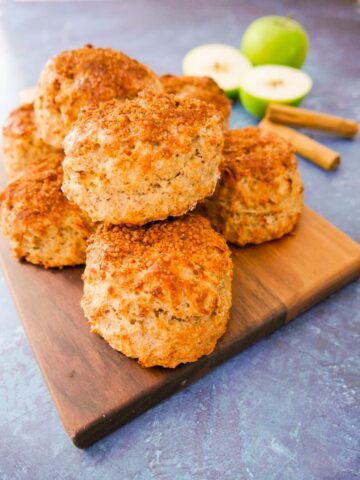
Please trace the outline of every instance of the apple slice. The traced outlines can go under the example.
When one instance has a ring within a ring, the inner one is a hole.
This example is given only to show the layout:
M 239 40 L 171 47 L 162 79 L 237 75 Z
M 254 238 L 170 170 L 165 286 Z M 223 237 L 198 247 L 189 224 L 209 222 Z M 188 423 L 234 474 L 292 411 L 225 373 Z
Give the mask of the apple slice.
M 183 60 L 183 71 L 185 75 L 194 76 L 207 76 L 213 78 L 216 82 L 226 93 L 230 97 L 235 96 L 241 84 L 241 80 L 245 72 L 251 68 L 251 62 L 237 49 L 228 45 L 222 44 L 205 44 L 197 47 L 189 51 Z
M 313 84 L 312 80 L 308 75 L 301 71 L 292 67 L 276 65 L 264 65 L 255 67 L 248 71 L 243 77 L 240 92 L 241 101 L 245 109 L 250 113 L 259 118 L 264 117 L 268 103 L 278 103 L 292 105 L 299 105 L 311 89 Z

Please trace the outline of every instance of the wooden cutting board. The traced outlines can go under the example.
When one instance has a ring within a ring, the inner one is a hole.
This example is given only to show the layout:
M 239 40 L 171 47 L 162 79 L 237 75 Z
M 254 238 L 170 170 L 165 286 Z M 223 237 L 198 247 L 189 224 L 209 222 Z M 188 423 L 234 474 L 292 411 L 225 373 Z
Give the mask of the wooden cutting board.
M 360 246 L 310 209 L 306 207 L 295 235 L 290 235 L 280 240 L 257 246 L 232 249 L 234 262 L 233 305 L 229 327 L 213 354 L 193 363 L 170 370 L 159 368 L 143 369 L 136 362 L 111 349 L 100 337 L 90 332 L 79 304 L 82 293 L 81 269 L 47 270 L 16 261 L 10 257 L 7 239 L 0 238 L 0 254 L 4 270 L 29 340 L 65 428 L 75 445 L 81 448 L 86 447 L 146 410 L 168 395 L 204 374 L 213 367 L 276 329 L 355 278 L 360 274 Z

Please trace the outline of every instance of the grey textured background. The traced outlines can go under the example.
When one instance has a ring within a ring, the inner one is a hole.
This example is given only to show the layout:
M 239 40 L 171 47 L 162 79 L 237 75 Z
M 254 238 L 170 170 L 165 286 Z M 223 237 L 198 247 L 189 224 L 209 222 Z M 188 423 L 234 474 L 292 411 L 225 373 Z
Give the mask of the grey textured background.
M 360 282 L 354 283 L 268 338 L 234 358 L 185 390 L 169 399 L 86 451 L 76 450 L 66 437 L 23 331 L 2 275 L 0 275 L 0 476 L 1 480 L 36 479 L 165 479 L 354 480 L 360 478 L 360 364 L 359 352 Z M 352 1 L 195 1 L 125 0 L 120 2 L 32 3 L 0 2 L 0 120 L 3 121 L 8 110 L 17 104 L 17 90 L 34 84 L 47 58 L 61 50 L 92 42 L 98 46 L 113 46 L 147 63 L 159 73 L 171 72 L 180 73 L 182 56 L 195 45 L 210 42 L 223 42 L 237 46 L 246 25 L 256 17 L 266 14 L 290 14 L 304 24 L 310 35 L 311 47 L 305 70 L 314 78 L 315 87 L 304 104 L 308 107 L 351 117 L 360 121 L 360 7 Z M 338 172 L 327 173 L 300 159 L 300 167 L 304 182 L 306 203 L 355 239 L 360 241 L 360 164 L 359 143 L 319 135 L 323 142 L 342 152 L 343 162 Z M 236 104 L 232 120 L 233 127 L 255 122 Z

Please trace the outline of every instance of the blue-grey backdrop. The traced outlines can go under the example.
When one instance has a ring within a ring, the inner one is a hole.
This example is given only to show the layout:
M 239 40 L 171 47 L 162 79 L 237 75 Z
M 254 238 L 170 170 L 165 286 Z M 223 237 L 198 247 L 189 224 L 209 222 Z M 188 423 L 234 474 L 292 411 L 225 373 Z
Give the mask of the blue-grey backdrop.
M 4 280 L 0 274 L 0 476 L 1 480 L 60 479 L 169 479 L 192 480 L 202 479 L 313 480 L 354 480 L 359 478 L 360 465 L 359 358 L 360 283 L 354 283 L 270 337 L 242 353 L 197 382 L 84 452 L 73 447 L 64 432 L 25 336 Z M 264 14 L 292 15 L 304 24 L 310 35 L 310 52 L 304 68 L 314 78 L 314 89 L 304 104 L 308 107 L 354 118 L 360 121 L 360 6 L 352 1 L 238 0 L 126 0 L 115 2 L 14 3 L 4 0 L 0 4 L 0 121 L 4 120 L 8 110 L 17 105 L 17 91 L 35 83 L 42 67 L 50 56 L 62 50 L 91 42 L 98 46 L 109 46 L 120 49 L 146 63 L 159 73 L 180 73 L 182 56 L 191 48 L 201 43 L 222 42 L 238 46 L 245 27 L 250 21 Z M 343 162 L 339 171 L 327 173 L 300 159 L 300 168 L 304 180 L 306 202 L 355 239 L 360 240 L 360 165 L 359 142 L 318 136 L 326 143 L 342 153 Z M 255 121 L 236 104 L 232 120 L 232 126 L 244 126 Z

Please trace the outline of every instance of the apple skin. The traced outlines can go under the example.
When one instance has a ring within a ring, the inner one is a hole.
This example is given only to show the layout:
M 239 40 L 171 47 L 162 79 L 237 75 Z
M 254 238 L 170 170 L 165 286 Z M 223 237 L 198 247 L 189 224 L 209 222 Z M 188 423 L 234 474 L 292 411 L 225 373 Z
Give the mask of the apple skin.
M 236 89 L 224 90 L 224 92 L 226 95 L 230 100 L 234 100 L 238 97 L 239 91 L 239 89 L 238 88 L 234 88 Z
M 280 101 L 268 100 L 258 97 L 256 97 L 241 89 L 239 91 L 239 98 L 244 108 L 251 114 L 256 117 L 260 119 L 265 115 L 267 107 L 270 103 L 274 103 L 290 105 L 295 106 L 299 105 L 307 95 L 307 93 L 297 98 L 290 101 Z
M 232 46 L 224 44 L 203 44 L 192 49 L 183 57 L 182 66 L 183 74 L 189 76 L 209 76 L 221 87 L 229 99 L 234 99 L 238 97 L 238 92 L 241 81 L 241 73 L 244 73 L 246 69 L 250 69 L 252 66 L 249 60 L 236 48 Z M 230 76 L 227 80 L 220 75 L 217 74 L 216 69 L 212 70 L 211 65 L 219 62 L 220 64 L 224 62 L 225 66 L 230 65 L 232 72 Z
M 308 49 L 308 37 L 303 27 L 297 22 L 291 18 L 278 16 L 263 16 L 251 23 L 244 33 L 241 44 L 242 53 L 251 61 L 253 65 L 275 64 L 291 66 L 299 69 L 304 63 Z

